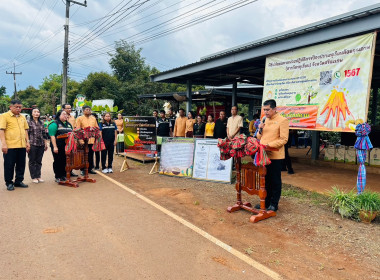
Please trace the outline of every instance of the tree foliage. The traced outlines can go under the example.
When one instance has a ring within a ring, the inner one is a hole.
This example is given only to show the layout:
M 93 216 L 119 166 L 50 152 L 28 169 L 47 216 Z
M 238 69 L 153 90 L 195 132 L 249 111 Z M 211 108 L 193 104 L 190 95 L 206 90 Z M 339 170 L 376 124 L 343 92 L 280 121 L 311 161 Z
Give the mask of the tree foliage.
M 67 91 L 67 102 L 73 104 L 78 93 L 85 95 L 87 100 L 108 99 L 113 99 L 116 106 L 126 114 L 131 115 L 151 115 L 153 109 L 161 109 L 164 101 L 158 100 L 141 99 L 137 96 L 144 94 L 156 94 L 166 92 L 177 92 L 186 90 L 186 86 L 178 84 L 154 83 L 150 81 L 150 75 L 158 74 L 160 70 L 147 64 L 141 54 L 142 48 L 136 49 L 134 45 L 122 40 L 115 43 L 115 53 L 110 54 L 109 63 L 113 73 L 99 72 L 92 72 L 80 83 L 68 78 Z M 62 83 L 62 76 L 58 74 L 52 74 L 42 80 L 43 81 L 37 89 L 31 86 L 19 92 L 18 93 L 25 107 L 29 107 L 33 105 L 37 105 L 43 114 L 54 114 L 56 107 L 60 102 Z M 5 93 L 5 88 L 0 87 L 0 96 Z M 200 90 L 204 87 L 197 86 L 192 89 Z

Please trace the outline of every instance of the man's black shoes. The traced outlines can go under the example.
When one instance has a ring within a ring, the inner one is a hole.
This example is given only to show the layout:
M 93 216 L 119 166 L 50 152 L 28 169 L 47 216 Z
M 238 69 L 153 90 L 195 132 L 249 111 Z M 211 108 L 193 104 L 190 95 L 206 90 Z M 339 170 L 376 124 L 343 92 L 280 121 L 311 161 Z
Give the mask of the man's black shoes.
M 278 209 L 279 208 L 272 206 L 274 205 L 270 205 L 267 209 L 267 211 L 277 211 Z
M 15 182 L 14 187 L 27 188 L 28 188 L 28 185 L 27 185 L 22 182 L 18 183 L 16 183 Z
M 277 211 L 278 209 L 278 208 L 273 206 L 273 205 L 268 206 L 270 207 L 266 207 L 266 210 L 269 211 Z M 260 210 L 261 208 L 260 209 L 260 204 L 257 204 L 253 207 L 256 209 Z
M 88 173 L 93 174 L 98 174 L 93 170 L 89 170 Z
M 11 184 L 7 184 L 6 186 L 8 191 L 13 191 L 14 190 L 14 186 L 11 182 Z

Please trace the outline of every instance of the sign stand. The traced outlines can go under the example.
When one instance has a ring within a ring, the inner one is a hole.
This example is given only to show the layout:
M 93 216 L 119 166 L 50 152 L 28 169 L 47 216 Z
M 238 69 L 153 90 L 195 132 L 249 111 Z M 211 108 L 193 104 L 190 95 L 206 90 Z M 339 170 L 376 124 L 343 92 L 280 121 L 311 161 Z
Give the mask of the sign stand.
M 149 175 L 151 175 L 159 172 L 159 170 L 158 159 L 161 158 L 157 156 L 157 152 L 155 155 L 155 162 L 152 168 L 149 173 Z
M 257 167 L 252 163 L 245 164 L 241 164 L 241 158 L 236 158 L 236 165 L 237 175 L 236 180 L 237 200 L 236 204 L 232 206 L 227 208 L 227 211 L 231 213 L 243 209 L 255 214 L 250 218 L 250 222 L 255 223 L 260 221 L 277 215 L 275 211 L 267 211 L 265 207 L 265 200 L 267 193 L 265 187 L 265 183 L 266 167 L 264 166 Z M 251 204 L 247 202 L 242 203 L 242 197 L 241 192 L 244 191 L 251 195 L 258 195 L 260 199 L 260 209 L 252 208 Z
M 123 162 L 121 167 L 120 172 L 123 172 L 129 169 L 130 169 L 130 168 L 127 161 L 127 153 L 125 153 Z

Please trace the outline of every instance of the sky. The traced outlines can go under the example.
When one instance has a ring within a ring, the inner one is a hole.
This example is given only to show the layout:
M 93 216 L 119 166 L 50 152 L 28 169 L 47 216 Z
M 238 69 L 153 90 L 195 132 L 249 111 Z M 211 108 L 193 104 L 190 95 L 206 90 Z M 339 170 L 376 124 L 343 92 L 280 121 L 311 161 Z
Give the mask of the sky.
M 89 73 L 103 71 L 111 73 L 108 62 L 114 47 L 114 42 L 122 39 L 142 49 L 142 54 L 148 64 L 164 71 L 198 61 L 204 56 L 321 20 L 375 4 L 380 4 L 380 0 L 272 0 L 101 0 L 87 0 L 87 7 L 74 4 L 70 7 L 69 35 L 69 77 L 81 82 Z M 0 2 L 0 85 L 7 87 L 7 94 L 11 95 L 14 89 L 13 76 L 5 73 L 12 71 L 15 63 L 17 73 L 22 72 L 16 79 L 17 90 L 23 90 L 29 86 L 40 87 L 44 78 L 52 74 L 61 74 L 62 67 L 65 15 L 65 0 L 13 0 Z M 237 8 L 223 14 L 227 7 Z M 80 3 L 85 0 L 75 0 Z

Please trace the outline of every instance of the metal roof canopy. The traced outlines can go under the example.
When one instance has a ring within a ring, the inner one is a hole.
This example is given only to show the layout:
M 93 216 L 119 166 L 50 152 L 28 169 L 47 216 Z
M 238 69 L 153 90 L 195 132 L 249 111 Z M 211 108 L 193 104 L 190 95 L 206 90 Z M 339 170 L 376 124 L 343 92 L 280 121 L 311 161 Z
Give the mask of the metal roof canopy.
M 380 29 L 380 3 L 344 14 L 285 32 L 220 52 L 201 58 L 201 61 L 170 70 L 154 75 L 150 77 L 152 82 L 157 82 L 178 83 L 185 84 L 189 81 L 195 85 L 201 85 L 218 86 L 230 84 L 241 81 L 254 84 L 263 85 L 264 81 L 265 63 L 266 56 L 277 53 L 336 40 L 375 31 Z M 379 84 L 380 80 L 380 60 L 376 54 L 374 63 L 373 76 L 373 83 Z M 377 50 L 380 46 L 380 39 L 378 35 L 376 44 Z
M 232 91 L 227 91 L 214 89 L 205 90 L 195 91 L 192 92 L 192 102 L 208 102 L 212 101 L 223 102 L 230 102 L 232 95 Z M 161 99 L 170 101 L 176 99 L 172 96 L 177 93 L 179 96 L 186 96 L 186 92 L 168 92 L 170 93 L 149 94 L 139 95 L 138 98 L 145 99 Z M 263 90 L 259 89 L 259 94 L 254 94 L 238 91 L 237 96 L 238 103 L 248 104 L 252 100 L 258 99 L 262 100 L 262 91 Z

